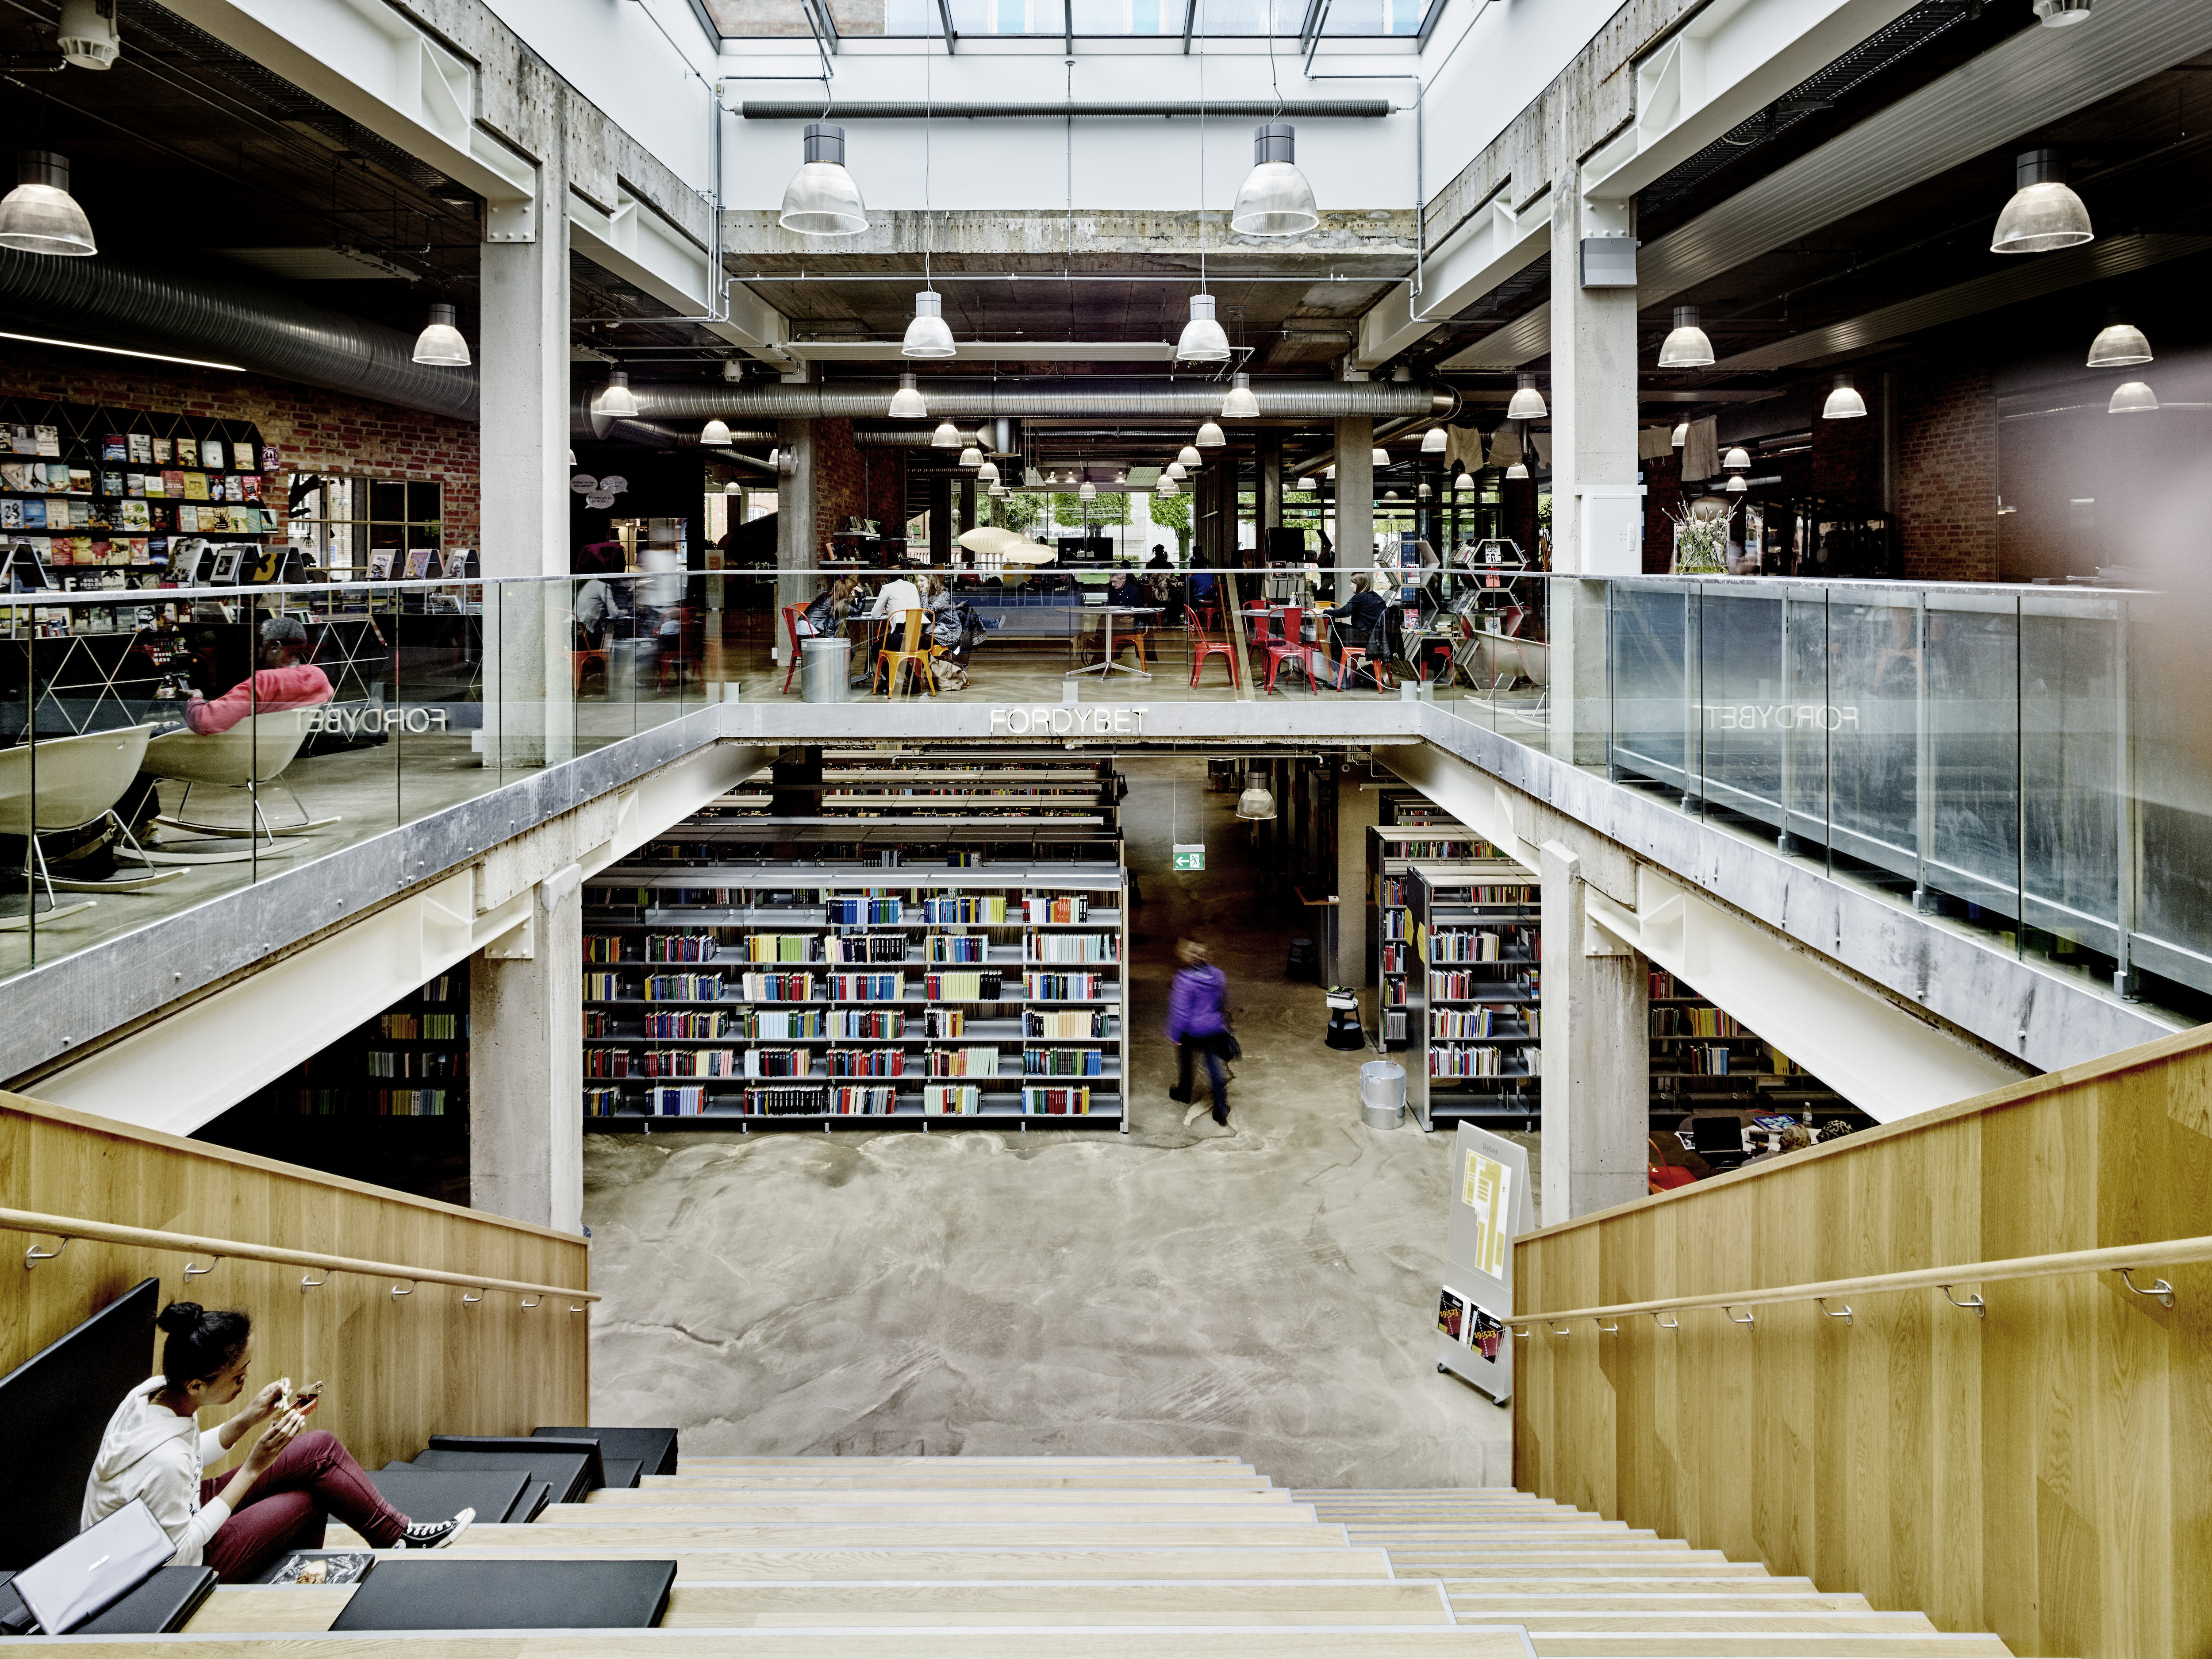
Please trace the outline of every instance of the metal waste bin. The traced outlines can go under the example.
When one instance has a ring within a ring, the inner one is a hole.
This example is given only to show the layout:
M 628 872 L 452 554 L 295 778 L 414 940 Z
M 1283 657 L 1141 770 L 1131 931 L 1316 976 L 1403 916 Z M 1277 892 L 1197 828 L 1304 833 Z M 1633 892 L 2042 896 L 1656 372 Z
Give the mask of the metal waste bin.
M 841 703 L 848 699 L 851 643 L 844 637 L 816 637 L 801 638 L 801 688 L 803 703 Z
M 1360 1069 L 1361 1114 L 1364 1124 L 1376 1129 L 1395 1129 L 1402 1126 L 1406 1108 L 1407 1089 L 1405 1068 L 1393 1062 L 1376 1061 L 1363 1064 Z

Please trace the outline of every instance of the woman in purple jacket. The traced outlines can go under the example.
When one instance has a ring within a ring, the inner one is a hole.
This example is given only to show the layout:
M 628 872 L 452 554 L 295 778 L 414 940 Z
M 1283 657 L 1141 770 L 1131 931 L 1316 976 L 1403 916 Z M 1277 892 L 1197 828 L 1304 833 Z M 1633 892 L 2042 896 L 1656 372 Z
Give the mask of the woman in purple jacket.
M 1208 961 L 1206 946 L 1188 938 L 1179 942 L 1176 953 L 1182 966 L 1172 981 L 1166 1034 L 1179 1048 L 1179 1083 L 1170 1097 L 1185 1105 L 1193 1101 L 1194 1057 L 1203 1055 L 1212 1090 L 1213 1119 L 1225 1127 L 1228 1119 L 1225 1071 L 1221 1052 L 1222 1040 L 1227 1032 L 1225 975 Z

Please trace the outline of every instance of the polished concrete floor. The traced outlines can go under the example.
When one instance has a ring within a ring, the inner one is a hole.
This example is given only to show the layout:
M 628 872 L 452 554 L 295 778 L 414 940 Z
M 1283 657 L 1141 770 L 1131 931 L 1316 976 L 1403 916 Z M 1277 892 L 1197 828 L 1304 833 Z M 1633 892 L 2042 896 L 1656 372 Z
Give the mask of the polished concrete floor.
M 1261 887 L 1227 796 L 1206 795 L 1202 762 L 1134 762 L 1125 819 L 1146 901 L 1133 920 L 1133 1131 L 587 1136 L 586 1213 L 594 1240 L 594 1421 L 676 1423 L 687 1451 L 703 1454 L 1235 1455 L 1290 1485 L 1400 1486 L 1505 1484 L 1511 1473 L 1508 1414 L 1433 1366 L 1431 1337 L 1447 1206 L 1449 1138 L 1364 1128 L 1357 1113 L 1357 1053 L 1325 1048 L 1321 991 L 1283 978 L 1289 924 Z M 1227 1131 L 1169 1101 L 1174 1055 L 1159 1036 L 1175 938 L 1186 930 L 1210 939 L 1229 974 L 1243 1046 Z M 1199 876 L 1168 871 L 1171 820 L 1188 841 L 1202 820 L 1211 869 Z

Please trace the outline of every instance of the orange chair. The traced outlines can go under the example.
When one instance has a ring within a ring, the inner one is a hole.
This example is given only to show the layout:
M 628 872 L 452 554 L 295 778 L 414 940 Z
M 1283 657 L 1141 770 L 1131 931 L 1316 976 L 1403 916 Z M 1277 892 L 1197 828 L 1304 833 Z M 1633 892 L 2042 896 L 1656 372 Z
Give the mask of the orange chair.
M 1359 668 L 1364 666 L 1371 671 L 1379 694 L 1391 682 L 1388 669 L 1379 662 L 1369 662 L 1365 647 L 1352 645 L 1340 647 L 1338 660 L 1337 689 L 1342 691 L 1349 689 Z
M 909 668 L 918 672 L 931 697 L 935 697 L 939 691 L 930 653 L 921 641 L 929 620 L 928 613 L 917 609 L 906 612 L 902 649 L 885 648 L 878 651 L 870 692 L 872 695 L 878 683 L 884 683 L 890 695 L 896 696 L 902 675 Z M 888 682 L 884 679 L 888 667 Z
M 1199 685 L 1205 661 L 1218 653 L 1226 662 L 1233 689 L 1242 686 L 1242 677 L 1236 651 L 1228 642 L 1213 638 L 1200 627 L 1194 625 L 1188 630 L 1192 659 L 1191 686 L 1195 687 Z
M 789 652 L 786 679 L 781 694 L 789 694 L 792 679 L 800 661 L 801 651 L 799 624 L 805 607 L 799 605 L 787 605 L 780 608 L 789 643 Z

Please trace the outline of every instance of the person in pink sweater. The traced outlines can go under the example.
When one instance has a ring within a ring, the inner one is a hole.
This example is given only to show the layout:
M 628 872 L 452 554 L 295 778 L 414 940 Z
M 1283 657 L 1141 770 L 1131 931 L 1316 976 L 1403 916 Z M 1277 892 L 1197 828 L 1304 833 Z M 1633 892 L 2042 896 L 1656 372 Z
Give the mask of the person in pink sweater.
M 260 629 L 260 669 L 212 702 L 194 692 L 183 712 L 190 730 L 201 735 L 225 732 L 252 715 L 288 709 L 309 707 L 329 702 L 335 693 L 324 670 L 302 660 L 307 649 L 305 625 L 295 615 L 275 615 L 264 620 Z

